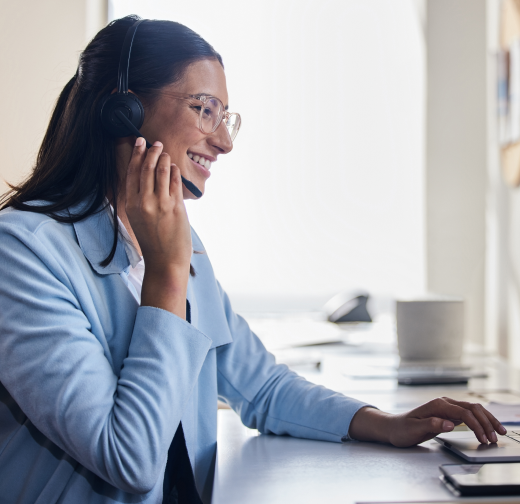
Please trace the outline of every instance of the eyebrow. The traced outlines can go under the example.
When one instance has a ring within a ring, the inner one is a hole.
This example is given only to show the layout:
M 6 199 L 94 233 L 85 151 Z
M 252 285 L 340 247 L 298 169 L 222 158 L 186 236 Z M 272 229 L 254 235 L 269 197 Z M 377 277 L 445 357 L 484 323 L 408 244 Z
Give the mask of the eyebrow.
M 202 95 L 211 96 L 215 96 L 217 98 L 216 96 L 211 93 L 207 92 L 201 92 L 193 95 L 194 96 Z M 227 111 L 229 109 L 229 105 L 225 105 L 224 109 Z M 220 101 L 220 98 L 219 99 Z

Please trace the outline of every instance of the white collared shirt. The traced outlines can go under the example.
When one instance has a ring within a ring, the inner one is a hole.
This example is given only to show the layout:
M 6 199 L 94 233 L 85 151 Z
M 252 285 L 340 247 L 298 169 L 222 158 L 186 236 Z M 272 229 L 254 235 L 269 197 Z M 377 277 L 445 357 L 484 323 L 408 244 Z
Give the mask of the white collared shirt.
M 133 286 L 137 294 L 136 298 L 139 303 L 141 303 L 141 295 L 145 269 L 144 259 L 137 250 L 126 228 L 120 218 L 118 217 L 119 228 L 122 236 L 126 253 L 130 262 L 130 267 L 128 276 L 128 280 Z M 111 204 L 110 207 L 113 216 L 113 208 Z M 131 293 L 135 296 L 135 293 Z

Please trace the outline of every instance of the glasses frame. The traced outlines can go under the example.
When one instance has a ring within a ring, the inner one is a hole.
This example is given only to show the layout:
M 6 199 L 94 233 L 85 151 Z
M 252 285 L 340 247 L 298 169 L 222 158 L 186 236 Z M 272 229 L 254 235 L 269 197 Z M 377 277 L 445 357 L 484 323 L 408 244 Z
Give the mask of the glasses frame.
M 204 108 L 202 106 L 199 115 L 199 128 L 202 133 L 207 134 L 211 134 L 215 132 L 222 122 L 226 125 L 229 120 L 232 116 L 235 116 L 238 122 L 238 126 L 236 128 L 233 137 L 226 126 L 226 130 L 232 142 L 233 142 L 237 135 L 241 125 L 241 117 L 239 113 L 233 113 L 226 111 L 223 103 L 220 99 L 214 96 L 201 93 L 196 95 L 190 94 L 184 94 L 172 92 L 163 92 L 159 94 L 190 102 L 194 100 L 201 102 L 204 106 L 208 100 L 212 99 L 217 101 L 220 105 L 221 112 L 216 124 L 210 132 L 204 131 L 202 125 Z

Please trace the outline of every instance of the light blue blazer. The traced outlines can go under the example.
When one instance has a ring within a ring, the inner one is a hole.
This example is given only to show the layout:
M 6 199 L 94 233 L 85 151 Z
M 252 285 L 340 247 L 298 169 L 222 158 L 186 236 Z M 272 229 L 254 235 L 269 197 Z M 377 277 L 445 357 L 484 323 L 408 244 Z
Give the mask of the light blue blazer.
M 265 433 L 340 442 L 347 434 L 352 416 L 365 404 L 311 383 L 275 362 L 243 318 L 233 312 L 228 298 L 216 279 L 207 255 L 193 255 L 192 262 L 197 274 L 189 280 L 188 295 L 192 313 L 192 325 L 165 310 L 139 306 L 128 283 L 129 261 L 120 239 L 113 262 L 104 269 L 99 264 L 110 251 L 113 233 L 111 218 L 105 210 L 73 225 L 60 223 L 44 215 L 8 209 L 0 212 L 0 503 L 161 503 L 167 452 L 178 425 L 181 420 L 198 490 L 205 502 L 209 502 L 216 449 L 217 398 L 223 399 L 239 414 L 244 424 Z M 193 231 L 193 249 L 203 251 L 203 245 Z

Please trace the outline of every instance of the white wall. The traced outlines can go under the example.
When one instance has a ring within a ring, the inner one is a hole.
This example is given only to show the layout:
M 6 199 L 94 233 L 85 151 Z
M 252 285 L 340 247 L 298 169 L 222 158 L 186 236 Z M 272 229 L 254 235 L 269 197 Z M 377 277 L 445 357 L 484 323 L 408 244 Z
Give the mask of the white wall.
M 423 155 L 424 143 L 424 43 L 420 2 L 409 0 L 314 0 L 305 2 L 270 0 L 256 1 L 230 0 L 218 3 L 207 0 L 168 1 L 112 0 L 111 15 L 117 18 L 133 12 L 147 18 L 167 18 L 186 24 L 207 39 L 223 55 L 230 95 L 230 109 L 242 113 L 243 125 L 231 154 L 214 164 L 204 199 L 189 205 L 190 218 L 206 246 L 221 282 L 239 306 L 252 297 L 253 306 L 318 307 L 330 296 L 342 290 L 361 286 L 373 292 L 392 295 L 421 292 L 425 285 Z
M 22 1 L 0 0 L 0 46 L 0 66 L 2 73 L 0 84 L 0 95 L 2 99 L 2 120 L 0 124 L 0 148 L 2 155 L 0 166 L 0 192 L 7 189 L 4 180 L 13 183 L 19 182 L 30 171 L 49 120 L 51 111 L 61 89 L 74 74 L 80 52 L 92 36 L 107 22 L 107 5 L 105 0 L 68 0 Z
M 427 284 L 430 291 L 440 294 L 460 296 L 466 300 L 466 336 L 471 342 L 484 343 L 485 335 L 486 207 L 487 170 L 487 70 L 486 0 L 427 0 L 427 81 L 426 172 Z

